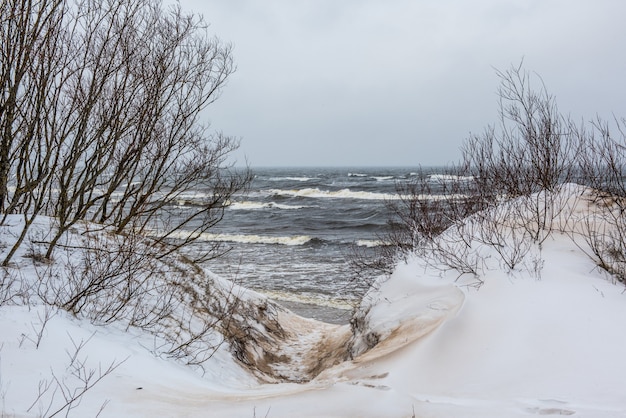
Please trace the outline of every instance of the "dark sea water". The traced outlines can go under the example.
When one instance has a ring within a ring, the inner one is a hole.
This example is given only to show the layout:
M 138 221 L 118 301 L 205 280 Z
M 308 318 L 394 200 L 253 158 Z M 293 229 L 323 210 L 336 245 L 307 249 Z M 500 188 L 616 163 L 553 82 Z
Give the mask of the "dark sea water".
M 347 259 L 353 244 L 365 251 L 373 251 L 379 243 L 379 237 L 386 232 L 389 215 L 385 202 L 397 198 L 396 183 L 409 181 L 417 175 L 417 168 L 258 168 L 252 171 L 255 176 L 248 194 L 234 199 L 222 222 L 203 238 L 207 241 L 219 241 L 233 248 L 226 256 L 210 262 L 208 266 L 214 272 L 250 288 L 261 292 L 301 315 L 338 323 L 347 321 L 352 306 L 367 290 L 366 284 L 352 280 Z

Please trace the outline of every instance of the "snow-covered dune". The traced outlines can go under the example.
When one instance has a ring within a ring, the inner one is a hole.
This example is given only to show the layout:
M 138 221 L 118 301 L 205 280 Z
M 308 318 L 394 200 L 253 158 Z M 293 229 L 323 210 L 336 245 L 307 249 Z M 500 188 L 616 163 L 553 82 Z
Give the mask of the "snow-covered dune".
M 243 310 L 231 323 L 230 336 L 201 367 L 186 366 L 159 353 L 157 338 L 133 328 L 96 326 L 40 304 L 28 307 L 6 302 L 0 308 L 0 405 L 5 416 L 47 416 L 63 403 L 64 397 L 81 387 L 80 370 L 101 374 L 113 363 L 116 367 L 90 389 L 69 416 L 94 416 L 105 405 L 99 416 L 274 417 L 517 417 L 564 415 L 583 417 L 625 417 L 626 341 L 626 295 L 623 284 L 595 265 L 583 241 L 571 239 L 591 206 L 583 190 L 565 188 L 574 197 L 558 215 L 557 227 L 542 242 L 529 244 L 523 258 L 512 268 L 502 261 L 502 248 L 494 249 L 478 239 L 469 243 L 472 251 L 480 254 L 479 277 L 436 264 L 427 251 L 398 266 L 392 277 L 380 280 L 366 296 L 353 321 L 353 328 L 326 324 L 299 317 L 272 304 L 256 293 L 240 289 L 235 293 L 246 302 L 247 315 Z M 453 244 L 461 229 L 447 232 L 447 241 Z

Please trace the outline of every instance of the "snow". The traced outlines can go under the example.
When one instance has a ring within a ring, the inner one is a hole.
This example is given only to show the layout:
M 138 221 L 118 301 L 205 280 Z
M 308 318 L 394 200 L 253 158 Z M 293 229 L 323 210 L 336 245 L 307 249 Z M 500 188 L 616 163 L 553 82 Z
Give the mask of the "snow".
M 438 266 L 429 254 L 415 255 L 397 267 L 393 275 L 376 283 L 359 308 L 356 334 L 351 337 L 350 327 L 325 324 L 274 307 L 260 295 L 237 288 L 239 297 L 273 312 L 283 337 L 270 338 L 262 345 L 245 347 L 252 361 L 268 359 L 268 352 L 288 360 L 267 365 L 269 371 L 288 379 L 263 379 L 263 373 L 249 371 L 235 359 L 227 342 L 200 368 L 187 366 L 158 352 L 159 338 L 133 327 L 94 324 L 33 300 L 27 303 L 7 302 L 0 306 L 0 406 L 3 416 L 32 417 L 50 414 L 64 403 L 63 393 L 81 388 L 76 372 L 91 370 L 98 376 L 113 364 L 114 369 L 88 390 L 69 416 L 134 417 L 174 416 L 187 417 L 525 417 L 541 415 L 572 415 L 578 417 L 626 417 L 625 379 L 626 375 L 626 327 L 626 296 L 623 285 L 595 265 L 581 242 L 574 243 L 570 234 L 555 232 L 539 245 L 533 244 L 525 262 L 513 270 L 504 268 L 493 248 L 471 243 L 484 259 L 478 287 L 475 277 Z M 37 280 L 29 259 L 20 257 L 13 269 L 25 283 Z M 255 323 L 242 313 L 235 325 L 247 324 L 259 332 L 271 332 L 267 321 Z M 16 230 L 0 226 L 0 243 L 9 242 Z M 585 203 L 576 199 L 569 212 L 582 214 Z M 37 394 L 47 383 L 50 387 L 37 402 Z M 315 376 L 310 382 L 297 383 L 299 377 Z M 532 261 L 541 260 L 540 268 L 529 268 Z M 219 279 L 215 283 L 227 288 L 227 281 Z M 342 361 L 349 351 L 353 359 Z

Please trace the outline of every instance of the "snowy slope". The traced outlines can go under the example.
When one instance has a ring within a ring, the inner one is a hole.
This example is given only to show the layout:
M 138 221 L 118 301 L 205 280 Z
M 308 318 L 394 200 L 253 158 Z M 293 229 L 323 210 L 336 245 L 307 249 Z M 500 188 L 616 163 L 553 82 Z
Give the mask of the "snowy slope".
M 204 365 L 204 373 L 157 354 L 155 338 L 139 331 L 92 325 L 58 311 L 41 327 L 47 308 L 41 305 L 29 307 L 6 304 L 0 308 L 0 404 L 6 416 L 37 416 L 46 411 L 50 397 L 55 405 L 62 405 L 62 392 L 47 391 L 37 403 L 38 390 L 56 378 L 67 391 L 81 385 L 67 367 L 77 346 L 85 342 L 76 357 L 97 375 L 113 362 L 123 362 L 91 389 L 70 416 L 95 416 L 107 400 L 100 416 L 273 417 L 518 417 L 562 415 L 581 417 L 626 417 L 626 358 L 623 354 L 626 343 L 626 294 L 623 286 L 594 264 L 579 241 L 577 246 L 569 234 L 554 231 L 540 246 L 533 243 L 524 262 L 514 269 L 505 269 L 494 250 L 474 242 L 471 246 L 483 256 L 479 287 L 475 286 L 477 278 L 435 265 L 430 255 L 412 257 L 408 263 L 399 266 L 390 278 L 382 281 L 368 294 L 356 316 L 363 326 L 348 343 L 349 328 L 303 319 L 283 310 L 277 316 L 282 331 L 290 338 L 271 340 L 258 353 L 266 358 L 269 350 L 290 361 L 271 366 L 285 374 L 302 372 L 322 357 L 329 358 L 351 350 L 357 357 L 328 368 L 308 383 L 263 383 L 234 359 L 225 343 Z M 583 203 L 576 199 L 567 211 L 580 214 Z M 569 218 L 568 227 L 575 228 L 579 218 Z M 36 347 L 38 332 L 43 328 L 41 343 Z

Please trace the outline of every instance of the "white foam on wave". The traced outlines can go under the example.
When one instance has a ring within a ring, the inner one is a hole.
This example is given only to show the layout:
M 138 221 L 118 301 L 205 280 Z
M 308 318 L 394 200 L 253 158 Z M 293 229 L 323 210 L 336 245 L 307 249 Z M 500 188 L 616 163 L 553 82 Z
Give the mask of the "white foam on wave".
M 319 178 L 313 177 L 299 177 L 295 176 L 297 177 L 272 177 L 267 180 L 272 181 L 294 181 L 305 182 L 315 180 L 319 180 Z
M 381 240 L 370 240 L 365 239 L 361 240 L 357 240 L 356 243 L 357 246 L 366 247 L 371 248 L 385 245 L 385 243 Z
M 235 210 L 250 210 L 271 209 L 273 208 L 285 210 L 296 210 L 305 208 L 310 206 L 300 205 L 291 205 L 281 204 L 273 202 L 261 202 L 245 201 L 243 202 L 233 202 L 229 207 L 230 209 Z
M 267 191 L 272 195 L 299 197 L 318 198 L 352 199 L 373 200 L 393 200 L 398 199 L 401 197 L 395 194 L 358 191 L 353 191 L 349 189 L 343 189 L 335 191 L 321 190 L 318 188 L 307 188 L 303 189 L 286 190 L 276 189 Z
M 262 293 L 272 299 L 279 301 L 293 302 L 328 307 L 337 309 L 348 310 L 353 309 L 354 301 L 347 299 L 337 298 L 333 298 L 327 295 L 306 293 L 298 293 L 274 290 L 258 290 Z
M 209 201 L 213 199 L 213 196 L 207 193 L 200 192 L 196 191 L 190 191 L 188 192 L 182 193 L 175 195 L 175 200 L 179 206 L 200 206 L 205 204 Z M 225 203 L 228 204 L 228 202 Z
M 266 236 L 251 234 L 221 234 L 207 233 L 195 234 L 188 231 L 178 231 L 169 236 L 175 239 L 186 239 L 192 236 L 200 240 L 212 242 L 226 242 L 250 244 L 272 244 L 294 246 L 304 245 L 313 239 L 309 236 L 304 235 L 292 236 Z
M 393 180 L 394 178 L 394 176 L 372 176 L 372 178 L 378 181 L 386 181 Z
M 369 174 L 359 173 L 348 173 L 348 177 L 367 177 L 368 175 Z
M 310 198 L 349 199 L 372 200 L 393 200 L 417 198 L 419 200 L 453 200 L 466 198 L 467 196 L 459 194 L 423 194 L 415 196 L 404 195 L 385 193 L 381 193 L 361 191 L 353 191 L 349 189 L 343 189 L 336 191 L 321 190 L 317 188 L 308 188 L 304 189 L 297 189 L 291 190 L 273 189 L 265 191 L 269 194 L 277 196 L 304 197 Z

